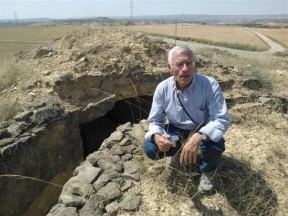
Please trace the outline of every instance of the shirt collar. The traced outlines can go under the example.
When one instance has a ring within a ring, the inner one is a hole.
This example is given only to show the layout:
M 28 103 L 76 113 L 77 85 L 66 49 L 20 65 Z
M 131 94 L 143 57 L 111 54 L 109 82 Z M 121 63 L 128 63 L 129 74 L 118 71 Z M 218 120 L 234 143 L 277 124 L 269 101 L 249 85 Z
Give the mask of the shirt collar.
M 184 90 L 184 92 L 187 91 L 190 93 L 192 93 L 192 90 L 195 88 L 197 80 L 197 75 L 194 73 L 193 75 L 192 82 L 188 87 L 188 88 Z M 173 90 L 177 91 L 177 92 L 179 91 L 180 93 L 180 91 L 177 87 L 175 78 L 174 76 L 172 77 L 173 83 L 172 81 L 173 85 Z

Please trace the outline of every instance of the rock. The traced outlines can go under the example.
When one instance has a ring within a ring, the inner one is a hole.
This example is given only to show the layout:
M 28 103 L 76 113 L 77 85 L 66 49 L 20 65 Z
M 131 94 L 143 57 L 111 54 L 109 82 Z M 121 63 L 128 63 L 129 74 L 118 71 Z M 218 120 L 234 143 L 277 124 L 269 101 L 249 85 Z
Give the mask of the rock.
M 101 174 L 99 177 L 93 184 L 94 189 L 97 191 L 101 189 L 103 187 L 109 182 L 111 182 L 111 178 L 107 175 L 105 174 Z
M 117 215 L 117 211 L 119 210 L 120 206 L 118 202 L 116 201 L 115 201 L 111 203 L 106 206 L 105 209 L 108 214 L 109 215 L 114 216 L 112 215 Z
M 129 180 L 126 180 L 124 185 L 121 187 L 121 191 L 123 192 L 127 190 L 133 186 L 133 182 Z
M 101 169 L 97 167 L 93 167 L 88 161 L 84 161 L 83 163 L 74 170 L 73 175 L 82 180 L 83 182 L 88 183 L 93 183 L 98 177 L 100 175 Z
M 85 204 L 87 200 L 81 197 L 76 195 L 71 194 L 69 195 L 61 195 L 59 199 L 59 202 L 64 204 L 65 206 L 70 207 L 82 208 Z
M 123 155 L 123 151 L 121 147 L 119 146 L 121 145 L 115 144 L 110 150 L 111 154 L 114 155 Z
M 121 190 L 120 189 L 118 184 L 114 182 L 111 182 L 109 183 L 102 188 L 96 193 L 97 195 L 103 197 L 106 201 L 111 200 L 121 196 L 122 194 Z
M 118 172 L 122 172 L 123 170 L 123 163 L 118 155 L 114 155 L 112 156 L 108 156 L 107 158 L 103 159 L 99 159 L 97 163 L 100 168 L 105 171 L 110 170 L 116 171 Z
M 0 146 L 1 148 L 6 146 L 16 141 L 18 139 L 12 138 L 3 138 L 5 139 L 1 139 L 0 142 Z
M 58 204 L 54 206 L 46 216 L 78 216 L 77 209 L 76 207 L 66 207 L 66 206 L 62 204 Z
M 102 197 L 97 194 L 93 194 L 95 195 L 92 195 L 85 205 L 79 212 L 79 216 L 103 216 L 104 208 L 106 200 Z
M 41 47 L 37 49 L 35 54 L 34 57 L 35 58 L 39 58 L 47 56 L 50 52 L 53 52 L 53 49 L 49 47 Z
M 16 121 L 20 122 L 21 121 L 25 121 L 29 119 L 29 117 L 33 115 L 33 112 L 29 111 L 25 111 L 25 112 L 20 113 L 16 115 L 13 119 Z
M 124 164 L 124 173 L 127 174 L 134 174 L 139 172 L 140 168 L 139 163 L 138 165 L 138 161 L 132 160 L 128 161 L 125 161 Z
M 0 140 L 4 138 L 10 138 L 11 137 L 11 133 L 9 132 L 7 128 L 3 128 L 5 129 L 0 129 Z
M 0 124 L 0 129 L 7 128 L 9 125 L 8 121 L 1 121 Z
M 123 133 L 119 131 L 116 131 L 112 133 L 109 138 L 106 139 L 103 143 L 99 149 L 100 150 L 104 149 L 105 148 L 111 148 L 115 143 L 119 143 L 124 137 L 124 134 Z
M 116 130 L 117 131 L 121 131 L 119 132 L 124 133 L 132 130 L 132 123 L 130 122 L 128 122 L 124 124 L 117 127 Z
M 27 131 L 33 126 L 31 122 L 27 121 L 23 122 L 16 122 L 10 125 L 8 129 L 9 133 L 14 137 L 16 137 L 22 134 Z
M 125 146 L 131 144 L 131 139 L 127 138 L 129 137 L 124 137 L 124 139 L 118 144 L 121 146 Z
M 36 110 L 33 116 L 33 120 L 39 124 L 43 123 L 49 120 L 50 121 L 60 116 L 63 112 L 59 104 L 53 104 L 46 107 Z
M 89 198 L 94 192 L 94 188 L 93 188 L 92 184 L 87 183 L 85 182 L 81 179 L 78 179 L 80 178 L 76 176 L 69 179 L 64 186 L 60 196 L 60 199 L 63 200 L 68 197 L 69 196 L 77 196 L 81 197 L 85 199 Z M 64 196 L 65 198 L 63 198 Z
M 128 193 L 124 195 L 124 199 L 119 203 L 120 207 L 124 209 L 124 210 L 128 210 L 131 211 L 135 210 L 139 207 L 140 203 L 140 201 L 141 197 L 138 195 L 133 194 L 135 193 Z

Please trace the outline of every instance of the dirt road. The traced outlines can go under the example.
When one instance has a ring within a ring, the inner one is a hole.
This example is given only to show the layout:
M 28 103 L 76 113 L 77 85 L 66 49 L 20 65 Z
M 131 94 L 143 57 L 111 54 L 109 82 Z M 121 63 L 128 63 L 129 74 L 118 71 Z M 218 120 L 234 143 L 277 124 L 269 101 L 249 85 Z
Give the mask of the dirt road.
M 232 54 L 237 55 L 240 57 L 254 57 L 252 58 L 259 57 L 268 56 L 272 55 L 277 52 L 283 52 L 287 49 L 281 45 L 273 41 L 267 37 L 263 34 L 255 31 L 248 28 L 245 28 L 246 30 L 251 32 L 255 34 L 259 37 L 270 46 L 270 49 L 266 51 L 260 52 L 247 51 L 243 50 L 239 50 L 223 47 L 221 47 L 191 42 L 177 40 L 165 38 L 163 40 L 166 42 L 179 45 L 181 44 L 185 44 L 192 47 L 194 50 L 206 48 L 214 48 L 229 52 Z

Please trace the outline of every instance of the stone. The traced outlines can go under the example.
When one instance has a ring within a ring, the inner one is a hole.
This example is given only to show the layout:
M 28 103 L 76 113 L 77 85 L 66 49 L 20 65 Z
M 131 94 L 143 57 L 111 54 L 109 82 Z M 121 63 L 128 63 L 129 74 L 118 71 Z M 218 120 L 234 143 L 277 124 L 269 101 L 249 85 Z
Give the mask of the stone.
M 66 207 L 65 205 L 61 204 L 56 204 L 50 211 L 46 216 L 78 216 L 77 209 L 76 207 Z
M 76 176 L 74 176 L 68 180 L 64 186 L 60 195 L 60 199 L 64 199 L 62 197 L 69 195 L 76 195 L 85 199 L 89 198 L 94 192 L 94 190 L 93 185 L 85 182 L 80 179 Z
M 120 207 L 124 209 L 124 210 L 128 210 L 131 211 L 135 210 L 139 207 L 140 203 L 140 201 L 141 197 L 137 195 L 136 195 L 133 193 L 128 193 L 124 195 L 124 199 L 119 203 Z
M 125 146 L 122 148 L 125 154 L 132 154 L 135 149 L 136 149 L 138 148 L 134 145 L 133 144 Z
M 103 187 L 109 182 L 111 182 L 111 178 L 107 175 L 105 174 L 101 174 L 99 177 L 93 184 L 94 189 L 97 191 L 101 189 Z
M 10 138 L 11 137 L 11 133 L 9 132 L 7 128 L 3 128 L 5 129 L 0 129 L 0 140 L 4 138 Z
M 101 168 L 95 167 L 92 166 L 88 161 L 84 161 L 83 163 L 74 170 L 73 175 L 76 176 L 86 183 L 92 183 L 97 179 L 101 172 Z
M 111 203 L 106 206 L 105 209 L 109 216 L 117 215 L 117 211 L 119 210 L 120 206 L 118 202 L 116 201 L 115 201 Z
M 110 153 L 103 158 L 99 159 L 97 163 L 99 167 L 103 169 L 104 170 L 106 170 L 114 168 L 115 165 L 117 167 L 113 170 L 121 171 L 123 168 L 123 163 L 119 155 L 113 155 Z
M 138 161 L 132 160 L 128 161 L 125 161 L 124 164 L 124 173 L 133 174 L 139 172 L 140 167 L 138 163 Z
M 118 131 L 116 131 L 112 133 L 109 138 L 106 139 L 103 143 L 99 149 L 101 150 L 105 148 L 109 148 L 110 149 L 115 143 L 119 143 L 124 137 L 125 136 L 122 132 Z
M 51 52 L 53 52 L 53 49 L 49 47 L 41 47 L 37 49 L 35 54 L 34 57 L 35 58 L 39 58 L 44 57 L 50 53 Z
M 8 121 L 1 121 L 0 124 L 0 129 L 7 128 L 9 125 Z
M 33 120 L 39 124 L 47 122 L 48 120 L 51 121 L 51 120 L 56 118 L 60 116 L 63 112 L 59 104 L 52 104 L 46 107 L 41 108 L 35 111 L 34 115 L 33 116 Z
M 97 163 L 100 159 L 104 159 L 107 158 L 108 154 L 109 156 L 109 149 L 104 149 L 101 151 L 96 151 L 88 155 L 86 159 L 88 161 L 94 166 L 98 164 Z
M 30 129 L 32 125 L 32 123 L 28 121 L 24 121 L 26 122 L 16 122 L 10 125 L 8 129 L 9 133 L 11 133 L 12 136 L 15 137 L 19 136 L 20 134 L 24 133 Z
M 127 190 L 133 186 L 133 182 L 129 180 L 126 180 L 124 184 L 121 188 L 122 193 L 123 192 Z
M 79 216 L 103 216 L 104 209 L 105 203 L 106 205 L 106 200 L 102 197 L 97 194 L 95 194 L 90 197 L 90 198 L 86 203 L 84 207 L 79 211 Z
M 120 140 L 122 141 L 118 144 L 121 146 L 125 146 L 131 144 L 131 139 L 130 139 L 126 137 L 125 136 L 123 140 Z
M 41 101 L 39 102 L 35 102 L 28 106 L 33 109 L 38 109 L 46 106 L 47 104 L 47 102 L 45 101 Z
M 82 208 L 85 204 L 87 200 L 82 197 L 75 195 L 72 194 L 68 195 L 61 195 L 59 199 L 59 202 L 64 204 L 65 206 L 70 207 Z
M 123 162 L 127 161 L 132 159 L 134 157 L 130 154 L 126 154 L 122 156 L 121 159 Z
M 114 155 L 122 155 L 123 153 L 123 151 L 121 147 L 119 146 L 121 145 L 115 144 L 110 150 L 111 154 Z
M 17 139 L 13 138 L 3 138 L 5 139 L 1 139 L 0 142 L 0 147 L 2 148 L 10 144 L 15 142 Z
M 127 132 L 132 130 L 132 123 L 130 122 L 128 122 L 124 124 L 117 127 L 116 130 L 117 131 L 119 131 L 123 133 Z
M 96 194 L 102 197 L 106 200 L 111 200 L 119 197 L 123 194 L 122 193 L 120 189 L 118 184 L 114 182 L 111 182 L 109 183 L 99 190 Z
M 29 119 L 29 117 L 33 115 L 33 112 L 31 111 L 26 111 L 21 113 L 20 113 L 16 115 L 13 119 L 16 121 L 20 122 L 21 121 L 25 121 Z
M 140 174 L 138 173 L 133 174 L 127 173 L 123 173 L 123 176 L 127 179 L 129 179 L 135 181 L 139 181 L 140 179 Z

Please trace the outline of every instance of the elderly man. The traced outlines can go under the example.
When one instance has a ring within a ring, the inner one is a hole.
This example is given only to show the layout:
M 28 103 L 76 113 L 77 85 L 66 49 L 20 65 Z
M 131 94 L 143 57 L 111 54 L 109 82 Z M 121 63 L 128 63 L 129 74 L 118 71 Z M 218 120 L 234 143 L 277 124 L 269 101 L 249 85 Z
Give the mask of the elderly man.
M 218 82 L 213 78 L 197 73 L 195 67 L 196 57 L 193 51 L 187 46 L 181 45 L 172 48 L 168 55 L 168 67 L 173 75 L 160 83 L 157 87 L 154 94 L 151 110 L 149 116 L 149 130 L 145 136 L 144 150 L 148 157 L 154 160 L 160 159 L 166 156 L 172 156 L 180 151 L 180 163 L 184 165 L 196 163 L 199 148 L 200 150 L 200 161 L 199 165 L 202 174 L 200 180 L 199 189 L 203 194 L 213 191 L 212 172 L 216 170 L 220 163 L 221 156 L 225 149 L 223 135 L 227 130 L 230 123 L 230 120 L 225 101 Z M 179 137 L 181 141 L 176 144 L 171 138 Z M 164 124 L 167 117 L 168 124 Z

